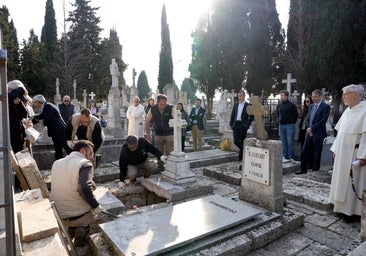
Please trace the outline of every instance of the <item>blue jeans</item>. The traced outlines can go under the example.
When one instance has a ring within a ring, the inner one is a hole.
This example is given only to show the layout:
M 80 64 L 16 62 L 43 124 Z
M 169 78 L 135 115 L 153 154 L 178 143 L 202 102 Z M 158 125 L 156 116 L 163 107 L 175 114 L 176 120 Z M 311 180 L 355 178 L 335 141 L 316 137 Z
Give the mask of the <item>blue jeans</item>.
M 281 139 L 283 146 L 283 157 L 285 157 L 287 159 L 294 159 L 295 155 L 294 150 L 294 141 L 295 131 L 296 127 L 295 124 L 287 124 L 285 125 L 279 125 L 279 130 Z

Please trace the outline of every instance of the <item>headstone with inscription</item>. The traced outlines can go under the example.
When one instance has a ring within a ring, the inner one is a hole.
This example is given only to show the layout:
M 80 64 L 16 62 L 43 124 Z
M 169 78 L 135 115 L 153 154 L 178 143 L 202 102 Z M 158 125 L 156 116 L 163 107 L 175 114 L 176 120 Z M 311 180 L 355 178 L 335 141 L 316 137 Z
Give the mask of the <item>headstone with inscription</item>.
M 100 225 L 101 230 L 104 236 L 106 236 L 113 246 L 118 255 L 163 255 L 168 252 L 185 245 L 231 228 L 251 220 L 263 212 L 251 206 L 216 195 L 209 196 L 178 204 L 169 206 L 140 214 L 120 218 Z M 121 232 L 122 229 L 127 232 Z
M 253 138 L 249 138 L 244 141 L 243 169 L 242 174 L 242 182 L 239 191 L 239 197 L 240 199 L 260 206 L 269 210 L 281 213 L 283 212 L 284 201 L 284 197 L 282 185 L 282 143 L 277 140 L 260 140 Z

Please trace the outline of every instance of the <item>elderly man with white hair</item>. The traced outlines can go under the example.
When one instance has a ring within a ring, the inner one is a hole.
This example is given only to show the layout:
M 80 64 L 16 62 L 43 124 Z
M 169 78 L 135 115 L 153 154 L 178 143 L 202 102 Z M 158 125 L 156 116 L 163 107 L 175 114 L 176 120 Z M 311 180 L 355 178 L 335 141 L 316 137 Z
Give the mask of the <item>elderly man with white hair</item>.
M 348 107 L 343 113 L 335 127 L 337 134 L 336 138 L 330 150 L 334 153 L 334 161 L 329 201 L 334 205 L 334 212 L 343 214 L 346 221 L 352 222 L 358 219 L 361 214 L 362 208 L 362 196 L 363 192 L 366 188 L 366 102 L 362 100 L 364 93 L 364 89 L 363 85 L 356 85 L 353 84 L 343 87 L 343 101 Z
M 65 129 L 66 125 L 58 109 L 54 104 L 47 102 L 43 95 L 40 94 L 33 97 L 33 107 L 40 110 L 41 114 L 37 115 L 32 119 L 33 123 L 37 123 L 39 120 L 43 119 L 43 123 L 47 128 L 48 136 L 52 138 L 54 145 L 55 152 L 55 156 L 56 160 L 63 157 L 62 147 L 69 155 L 73 150 L 68 146 L 65 133 Z
M 145 116 L 145 112 L 144 108 L 140 103 L 140 98 L 136 95 L 133 99 L 133 104 L 128 108 L 127 113 L 127 118 L 129 122 L 128 125 L 128 135 L 133 135 L 137 137 L 143 137 L 143 124 Z

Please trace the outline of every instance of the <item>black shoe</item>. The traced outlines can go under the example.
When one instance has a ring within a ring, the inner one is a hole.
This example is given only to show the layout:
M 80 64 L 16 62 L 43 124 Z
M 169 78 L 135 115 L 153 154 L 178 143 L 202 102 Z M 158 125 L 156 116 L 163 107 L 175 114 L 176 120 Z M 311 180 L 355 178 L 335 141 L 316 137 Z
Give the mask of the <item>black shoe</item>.
M 294 173 L 297 175 L 301 174 L 305 174 L 308 172 L 306 171 L 299 170 Z
M 311 171 L 316 172 L 320 170 L 314 170 L 314 169 Z
M 349 215 L 344 215 L 343 220 L 348 223 L 354 223 L 360 221 L 360 216 L 356 215 L 348 216 Z
M 243 170 L 242 169 L 242 165 L 240 163 L 239 167 L 239 171 Z

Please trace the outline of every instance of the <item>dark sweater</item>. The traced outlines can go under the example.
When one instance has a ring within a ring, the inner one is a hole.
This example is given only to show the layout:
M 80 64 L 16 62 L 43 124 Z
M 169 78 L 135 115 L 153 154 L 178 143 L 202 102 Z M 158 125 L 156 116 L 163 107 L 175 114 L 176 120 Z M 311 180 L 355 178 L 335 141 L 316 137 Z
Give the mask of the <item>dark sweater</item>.
M 279 118 L 279 124 L 282 125 L 291 124 L 295 124 L 298 118 L 298 112 L 295 104 L 287 100 L 287 101 L 280 103 L 277 107 L 277 114 Z
M 119 160 L 120 174 L 120 181 L 124 181 L 126 179 L 127 173 L 127 166 L 130 165 L 136 165 L 141 164 L 148 158 L 148 154 L 146 153 L 151 153 L 157 157 L 159 160 L 162 155 L 162 154 L 158 149 L 145 139 L 143 138 L 139 138 L 138 143 L 138 147 L 135 151 L 131 152 L 129 148 L 127 143 L 124 143 L 121 151 Z

